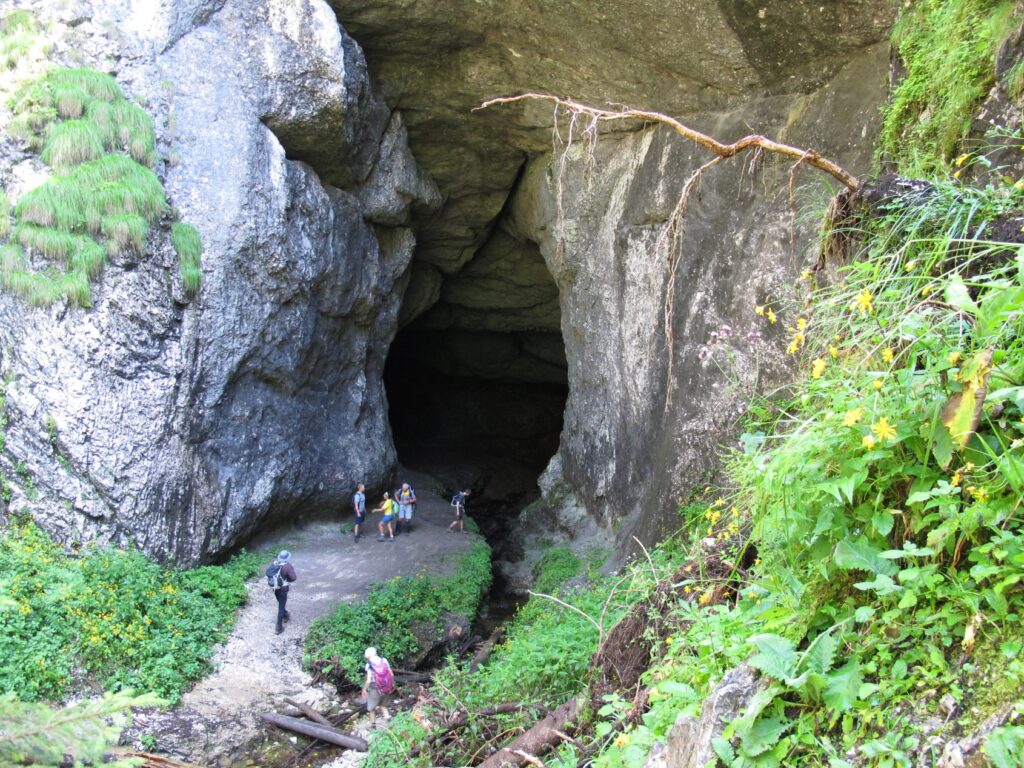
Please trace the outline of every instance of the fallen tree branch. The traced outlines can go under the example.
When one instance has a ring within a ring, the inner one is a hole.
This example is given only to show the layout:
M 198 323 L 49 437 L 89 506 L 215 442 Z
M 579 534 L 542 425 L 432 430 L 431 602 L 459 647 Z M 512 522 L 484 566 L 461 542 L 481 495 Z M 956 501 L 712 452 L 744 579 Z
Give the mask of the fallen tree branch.
M 118 759 L 132 758 L 144 761 L 138 764 L 143 768 L 201 768 L 201 766 L 177 760 L 166 756 L 154 754 L 122 748 L 116 748 L 109 751 L 108 754 Z
M 545 764 L 540 759 L 521 750 L 513 750 L 513 753 L 522 758 L 526 762 L 538 768 L 547 768 Z
M 269 712 L 260 716 L 263 720 L 275 726 L 346 748 L 364 752 L 368 750 L 367 742 L 362 738 L 343 733 L 335 728 L 312 723 L 300 719 Z
M 705 134 L 688 127 L 674 118 L 658 112 L 626 108 L 614 110 L 597 108 L 583 103 L 541 92 L 530 92 L 519 95 L 499 97 L 482 102 L 475 110 L 488 108 L 492 106 L 530 100 L 549 102 L 578 114 L 584 114 L 599 122 L 631 120 L 661 124 L 670 128 L 683 137 L 701 146 L 722 158 L 730 158 L 750 149 L 757 148 L 803 162 L 826 173 L 851 190 L 857 190 L 860 186 L 860 181 L 836 163 L 820 156 L 815 150 L 800 148 L 774 141 L 758 134 L 748 135 L 730 144 L 725 144 Z
M 295 707 L 309 719 L 329 728 L 334 728 L 334 724 L 320 713 L 308 705 L 296 701 L 286 697 L 284 701 L 288 704 Z
M 545 717 L 506 746 L 499 750 L 479 764 L 479 768 L 506 768 L 520 766 L 529 760 L 524 759 L 523 753 L 534 756 L 558 745 L 562 740 L 562 735 L 570 729 L 568 725 L 574 721 L 584 701 L 584 697 L 576 697 L 558 707 Z

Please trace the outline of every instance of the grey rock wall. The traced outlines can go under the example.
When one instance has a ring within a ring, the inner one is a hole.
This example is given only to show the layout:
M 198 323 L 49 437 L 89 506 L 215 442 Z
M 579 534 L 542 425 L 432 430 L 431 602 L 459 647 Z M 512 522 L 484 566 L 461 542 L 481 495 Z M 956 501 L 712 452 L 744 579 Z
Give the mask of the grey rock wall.
M 161 152 L 172 161 L 160 168 L 171 202 L 203 235 L 203 283 L 197 298 L 188 302 L 181 290 L 166 232 L 152 235 L 153 251 L 137 264 L 109 265 L 94 291 L 95 307 L 32 309 L 6 293 L 0 294 L 0 367 L 8 379 L 6 444 L 0 466 L 14 484 L 13 511 L 28 506 L 62 541 L 133 539 L 149 553 L 181 563 L 199 561 L 227 550 L 268 520 L 343 506 L 353 482 L 384 483 L 395 463 L 382 381 L 384 359 L 394 330 L 415 240 L 407 225 L 411 205 L 436 206 L 438 192 L 409 154 L 401 121 L 371 90 L 360 48 L 339 28 L 330 7 L 319 0 L 228 0 L 150 4 L 125 2 L 33 4 L 42 18 L 69 23 L 54 52 L 57 59 L 74 49 L 94 68 L 110 67 L 127 93 L 155 116 Z M 13 148 L 0 179 L 9 179 L 11 164 L 28 162 Z

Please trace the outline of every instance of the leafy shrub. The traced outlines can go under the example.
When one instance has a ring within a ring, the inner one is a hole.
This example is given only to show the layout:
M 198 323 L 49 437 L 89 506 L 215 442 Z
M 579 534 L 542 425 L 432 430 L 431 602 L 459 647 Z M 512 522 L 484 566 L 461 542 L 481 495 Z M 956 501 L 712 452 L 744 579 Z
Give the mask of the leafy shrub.
M 453 574 L 441 577 L 402 576 L 372 585 L 366 601 L 358 603 L 342 603 L 331 615 L 314 620 L 306 637 L 306 664 L 317 673 L 334 675 L 340 680 L 354 686 L 362 683 L 365 647 L 374 646 L 395 665 L 399 665 L 419 648 L 415 630 L 417 624 L 440 626 L 444 613 L 457 613 L 472 619 L 491 583 L 490 548 L 483 542 L 478 542 L 459 558 Z
M 582 568 L 582 563 L 578 557 L 567 548 L 552 548 L 545 552 L 534 566 L 534 573 L 535 579 L 533 587 L 534 592 L 548 593 L 575 576 L 579 574 Z
M 187 571 L 163 569 L 135 550 L 91 549 L 79 557 L 68 557 L 32 522 L 19 518 L 0 539 L 0 568 L 6 575 L 0 590 L 0 691 L 16 693 L 23 701 L 60 699 L 74 683 L 92 679 L 111 690 L 126 688 L 152 691 L 169 700 L 176 700 L 181 690 L 207 672 L 214 645 L 225 637 L 233 623 L 234 610 L 246 599 L 245 580 L 253 574 L 259 556 L 242 554 L 223 566 L 209 566 Z

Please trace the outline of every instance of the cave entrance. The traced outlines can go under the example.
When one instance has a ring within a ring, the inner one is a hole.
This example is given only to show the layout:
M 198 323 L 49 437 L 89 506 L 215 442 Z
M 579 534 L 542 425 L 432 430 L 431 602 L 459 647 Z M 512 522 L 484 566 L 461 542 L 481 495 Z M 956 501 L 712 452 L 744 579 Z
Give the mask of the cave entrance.
M 491 543 L 500 544 L 512 515 L 537 492 L 537 479 L 558 448 L 568 387 L 557 288 L 536 244 L 509 235 L 499 227 L 462 267 L 446 274 L 426 261 L 415 259 L 403 302 L 399 331 L 388 355 L 384 374 L 393 437 L 402 466 L 431 474 L 449 491 L 469 486 L 477 494 L 469 510 Z

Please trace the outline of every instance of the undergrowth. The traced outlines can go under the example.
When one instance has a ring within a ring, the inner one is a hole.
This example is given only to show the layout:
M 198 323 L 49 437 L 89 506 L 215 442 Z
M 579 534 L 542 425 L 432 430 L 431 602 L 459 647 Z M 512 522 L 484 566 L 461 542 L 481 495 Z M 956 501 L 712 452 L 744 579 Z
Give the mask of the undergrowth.
M 967 134 L 977 107 L 994 81 L 994 58 L 999 44 L 1021 19 L 1013 0 L 916 0 L 901 16 L 893 33 L 893 42 L 906 69 L 906 75 L 894 88 L 890 102 L 884 109 L 880 148 L 883 158 L 897 165 L 909 176 L 920 177 L 947 169 L 955 153 L 957 144 Z
M 363 682 L 364 650 L 372 645 L 395 666 L 399 666 L 421 647 L 417 635 L 435 635 L 447 614 L 457 614 L 472 620 L 491 583 L 491 552 L 487 544 L 479 540 L 459 558 L 450 576 L 401 576 L 372 585 L 365 601 L 343 603 L 329 616 L 318 618 L 312 623 L 306 638 L 305 663 L 317 675 L 332 677 L 342 684 L 357 688 Z
M 624 733 L 595 761 L 598 766 L 632 766 L 674 724 L 677 713 L 698 714 L 700 704 L 726 671 L 747 659 L 768 681 L 714 745 L 720 764 L 731 766 L 907 766 L 939 759 L 928 738 L 968 732 L 1006 703 L 1024 702 L 1024 652 L 1019 630 L 1024 601 L 1024 449 L 1024 247 L 986 239 L 988 224 L 1024 206 L 1024 199 L 1014 187 L 975 189 L 939 182 L 891 198 L 864 230 L 844 233 L 862 248 L 837 284 L 808 291 L 808 307 L 774 308 L 789 325 L 791 354 L 800 358 L 807 373 L 780 398 L 754 405 L 740 449 L 727 460 L 735 490 L 710 508 L 711 535 L 728 535 L 715 515 L 750 521 L 750 539 L 759 557 L 732 603 L 703 610 L 681 606 L 687 629 L 670 639 L 660 661 L 646 673 L 653 703 L 639 726 Z M 1015 737 L 1013 731 L 1001 731 L 991 749 Z
M 186 571 L 161 568 L 136 550 L 89 547 L 78 556 L 68 556 L 28 519 L 16 518 L 0 538 L 0 570 L 6 575 L 0 584 L 0 693 L 15 693 L 22 701 L 57 700 L 83 685 L 96 684 L 108 690 L 132 689 L 150 691 L 173 703 L 187 686 L 209 671 L 209 661 L 215 645 L 224 639 L 233 624 L 235 611 L 246 599 L 245 581 L 254 573 L 260 556 L 252 554 L 239 555 L 223 566 L 208 566 Z

